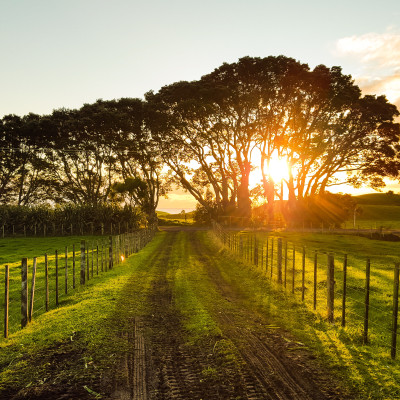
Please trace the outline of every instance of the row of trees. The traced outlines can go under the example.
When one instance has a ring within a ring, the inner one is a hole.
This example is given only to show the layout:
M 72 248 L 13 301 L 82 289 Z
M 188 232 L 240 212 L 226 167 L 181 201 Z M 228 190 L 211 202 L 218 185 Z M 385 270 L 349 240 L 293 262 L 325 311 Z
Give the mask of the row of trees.
M 6 116 L 1 120 L 0 151 L 0 203 L 23 205 L 35 204 L 47 201 L 58 204 L 71 203 L 96 207 L 110 201 L 126 203 L 143 210 L 150 219 L 154 219 L 159 197 L 165 191 L 165 182 L 162 178 L 162 161 L 149 132 L 144 123 L 144 102 L 139 99 L 121 99 L 117 101 L 100 101 L 85 105 L 79 110 L 56 109 L 51 115 L 43 116 L 32 114 L 22 117 L 12 115 Z
M 356 186 L 366 182 L 376 188 L 383 185 L 383 176 L 398 177 L 400 125 L 393 121 L 400 112 L 382 96 L 363 95 L 349 75 L 344 75 L 339 67 L 318 66 L 313 69 L 291 58 L 281 56 L 262 58 L 244 57 L 235 63 L 223 65 L 199 80 L 191 82 L 179 82 L 163 87 L 158 93 L 148 92 L 143 99 L 122 99 L 85 105 L 79 110 L 56 110 L 50 115 L 5 116 L 0 123 L 0 203 L 30 204 L 47 200 L 97 206 L 111 200 L 124 201 L 142 208 L 150 218 L 154 218 L 159 196 L 165 193 L 173 181 L 189 191 L 204 209 L 210 213 L 250 216 L 252 203 L 256 197 L 267 202 L 272 210 L 275 198 L 282 196 L 282 189 L 274 181 L 269 167 L 274 157 L 280 157 L 288 163 L 290 173 L 283 183 L 289 195 L 288 206 L 292 213 L 301 200 L 324 193 L 330 186 L 345 182 Z M 263 173 L 260 185 L 252 190 L 250 186 L 250 176 L 255 167 Z

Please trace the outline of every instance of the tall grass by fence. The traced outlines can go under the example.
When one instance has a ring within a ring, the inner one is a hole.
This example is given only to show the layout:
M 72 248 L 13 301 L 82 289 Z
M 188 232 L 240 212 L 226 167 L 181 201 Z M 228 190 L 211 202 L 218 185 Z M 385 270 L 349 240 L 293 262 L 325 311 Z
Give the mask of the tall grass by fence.
M 0 299 L 0 308 L 4 311 L 3 328 L 3 335 L 6 339 L 9 334 L 25 327 L 28 323 L 41 314 L 59 306 L 63 299 L 79 285 L 84 285 L 90 280 L 123 262 L 126 258 L 142 249 L 152 238 L 156 230 L 156 225 L 148 228 L 115 236 L 101 237 L 97 240 L 89 242 L 83 241 L 75 244 L 71 247 L 65 247 L 61 252 L 57 250 L 52 254 L 45 254 L 31 259 L 23 258 L 20 265 L 16 266 L 5 265 L 4 270 L 0 274 L 0 287 L 4 288 L 4 295 Z
M 285 240 L 272 232 L 265 238 L 260 239 L 256 234 L 247 232 L 235 232 L 226 230 L 220 225 L 214 222 L 212 230 L 223 244 L 242 260 L 255 266 L 279 288 L 303 303 L 308 310 L 316 313 L 334 325 L 345 328 L 346 340 L 357 346 L 366 345 L 374 346 L 378 353 L 390 354 L 395 360 L 397 350 L 398 336 L 399 263 L 389 269 L 382 269 L 375 265 L 373 260 L 366 258 L 363 268 L 359 264 L 359 257 L 352 254 L 332 253 L 319 249 L 310 249 L 298 244 Z

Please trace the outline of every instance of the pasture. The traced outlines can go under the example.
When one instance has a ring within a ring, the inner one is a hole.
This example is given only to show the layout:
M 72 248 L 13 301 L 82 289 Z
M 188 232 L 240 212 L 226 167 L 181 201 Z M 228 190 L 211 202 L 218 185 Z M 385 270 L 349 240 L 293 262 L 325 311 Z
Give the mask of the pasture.
M 294 293 L 291 279 L 292 251 L 288 251 L 286 289 L 276 283 L 276 249 L 272 254 L 271 245 L 273 237 L 276 245 L 277 234 L 257 233 L 259 243 L 268 241 L 270 266 L 266 269 L 266 247 L 259 247 L 258 265 L 254 265 L 253 257 L 240 257 L 219 243 L 211 232 L 159 232 L 151 243 L 120 266 L 94 279 L 62 299 L 59 306 L 51 311 L 37 316 L 27 328 L 13 332 L 8 340 L 1 340 L 1 354 L 0 394 L 28 386 L 22 393 L 29 394 L 31 387 L 48 394 L 56 390 L 52 383 L 67 378 L 80 398 L 93 398 L 88 390 L 103 396 L 110 395 L 111 386 L 122 382 L 104 384 L 104 380 L 122 379 L 127 370 L 119 370 L 119 361 L 132 345 L 129 332 L 135 327 L 162 357 L 153 359 L 150 373 L 158 379 L 177 380 L 175 390 L 190 399 L 195 392 L 214 398 L 210 388 L 217 387 L 225 398 L 242 397 L 248 395 L 251 386 L 263 399 L 263 384 L 254 382 L 248 377 L 258 373 L 255 366 L 247 370 L 250 347 L 255 346 L 262 355 L 264 343 L 285 353 L 285 367 L 293 371 L 300 369 L 299 362 L 313 375 L 320 369 L 323 376 L 331 375 L 334 382 L 316 380 L 323 390 L 331 390 L 335 399 L 400 398 L 397 382 L 400 377 L 399 361 L 390 359 L 390 343 L 387 339 L 390 321 L 393 264 L 397 258 L 397 244 L 344 235 L 297 234 L 293 233 L 279 234 L 282 238 L 295 246 L 296 267 Z M 333 325 L 326 320 L 326 254 L 321 252 L 318 257 L 317 310 L 312 309 L 312 269 L 315 251 L 335 252 L 336 281 L 335 318 Z M 366 256 L 371 258 L 371 305 L 369 337 L 370 344 L 362 345 L 363 323 L 362 314 Z M 345 327 L 341 327 L 341 256 L 348 252 L 348 313 Z M 19 247 L 9 246 L 16 267 L 20 257 L 38 246 L 20 243 Z M 305 299 L 301 301 L 302 246 L 306 247 Z M 187 370 L 191 370 L 190 387 L 178 378 Z M 242 237 L 245 246 L 254 233 L 244 231 L 235 233 Z M 279 368 L 269 364 L 272 355 L 266 353 L 263 368 Z M 42 252 L 54 248 L 59 239 L 55 239 L 49 248 L 43 243 Z M 172 388 L 168 385 L 157 388 L 167 395 Z M 167 359 L 179 360 L 173 370 Z M 166 369 L 164 378 L 158 374 L 163 364 Z M 69 362 L 63 362 L 63 353 L 69 354 Z M 290 386 L 290 382 L 283 380 L 280 385 Z M 61 251 L 66 242 L 60 242 Z M 53 365 L 51 372 L 46 363 Z M 18 239 L 29 243 L 31 239 Z M 200 369 L 193 369 L 193 365 L 199 365 Z M 29 349 L 29 354 L 19 349 Z

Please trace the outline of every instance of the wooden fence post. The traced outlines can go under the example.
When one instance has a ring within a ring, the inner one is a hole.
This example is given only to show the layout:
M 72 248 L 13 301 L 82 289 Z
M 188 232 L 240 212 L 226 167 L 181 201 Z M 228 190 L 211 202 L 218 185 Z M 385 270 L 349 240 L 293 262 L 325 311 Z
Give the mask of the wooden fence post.
M 9 312 L 9 267 L 7 264 L 5 267 L 5 299 L 4 320 L 4 338 L 8 338 L 8 332 Z
M 72 269 L 72 275 L 73 285 L 73 289 L 75 289 L 76 285 L 75 277 L 76 271 L 76 267 L 75 250 L 75 244 L 73 244 L 73 252 Z
M 366 273 L 365 294 L 365 305 L 364 322 L 363 343 L 364 344 L 368 344 L 368 336 L 369 314 L 369 308 L 370 286 L 370 259 L 367 259 L 366 266 Z
M 31 289 L 30 293 L 29 306 L 29 310 L 28 319 L 30 323 L 32 320 L 33 311 L 34 305 L 35 283 L 36 277 L 36 273 L 37 259 L 35 256 L 33 259 L 32 278 Z
M 269 257 L 269 240 L 267 237 L 266 246 L 266 264 L 265 269 L 266 275 L 268 271 Z
M 59 304 L 59 280 L 58 261 L 58 252 L 59 251 L 55 250 L 55 286 L 56 306 L 60 305 Z
M 94 254 L 93 241 L 91 244 L 91 278 L 93 278 L 94 274 Z
M 48 256 L 46 252 L 45 254 L 45 305 L 46 313 L 49 309 L 49 282 L 48 265 Z
M 282 238 L 278 238 L 277 249 L 277 264 L 278 282 L 280 284 L 282 284 Z
M 101 243 L 101 272 L 105 271 L 104 270 L 103 258 L 104 248 L 103 241 L 101 241 L 102 245 Z
M 96 275 L 99 275 L 99 246 L 97 241 L 96 244 Z
M 304 246 L 303 245 L 302 258 L 302 301 L 304 301 L 305 295 L 305 262 L 306 250 Z
M 287 254 L 288 256 L 287 240 L 285 240 L 285 245 L 284 262 L 284 286 L 286 289 L 287 283 Z
M 274 238 L 272 238 L 271 243 L 271 269 L 270 267 L 271 272 L 270 275 L 272 280 L 273 272 L 273 264 L 274 248 Z
M 68 247 L 65 247 L 65 294 L 68 294 Z
M 259 261 L 259 250 L 258 241 L 256 237 L 254 237 L 254 263 L 256 267 L 258 267 Z
M 328 258 L 327 279 L 327 307 L 328 321 L 332 323 L 334 322 L 334 255 L 332 254 L 328 254 Z
M 319 252 L 315 251 L 314 256 L 314 270 L 313 295 L 313 309 L 316 310 L 317 304 L 317 273 L 318 257 L 318 253 Z
M 21 327 L 23 328 L 27 325 L 28 321 L 28 262 L 27 258 L 23 258 L 22 260 L 21 267 Z
M 109 269 L 112 269 L 113 265 L 113 240 L 112 236 L 109 236 Z
M 296 257 L 295 246 L 293 243 L 292 261 L 292 294 L 296 293 L 295 292 L 295 279 L 296 269 L 295 271 Z
M 346 305 L 347 285 L 347 254 L 344 255 L 343 268 L 343 275 L 342 304 L 342 318 L 341 325 L 344 327 L 346 323 Z
M 392 333 L 391 354 L 391 358 L 395 360 L 396 354 L 397 339 L 398 321 L 398 308 L 399 286 L 399 263 L 396 263 L 394 270 L 394 279 L 393 302 L 393 306 L 392 329 Z
M 81 253 L 80 278 L 80 284 L 83 285 L 85 284 L 85 272 L 86 264 L 85 257 L 86 253 L 85 246 L 85 242 L 83 239 L 81 242 L 80 249 Z
M 89 246 L 89 242 L 86 251 L 86 280 L 89 281 L 90 277 L 90 263 Z

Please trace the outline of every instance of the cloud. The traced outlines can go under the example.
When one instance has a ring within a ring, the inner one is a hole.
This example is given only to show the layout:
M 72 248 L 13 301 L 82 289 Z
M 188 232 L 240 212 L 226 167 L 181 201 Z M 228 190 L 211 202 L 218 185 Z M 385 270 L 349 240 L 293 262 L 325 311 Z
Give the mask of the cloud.
M 400 72 L 400 34 L 389 32 L 381 34 L 375 33 L 369 33 L 359 36 L 346 37 L 338 40 L 336 45 L 338 53 L 344 55 L 357 55 L 361 57 L 361 61 L 364 63 L 374 64 L 374 67 L 382 68 L 393 67 Z
M 336 55 L 343 57 L 349 58 L 359 64 L 359 70 L 355 77 L 356 82 L 366 94 L 385 94 L 388 99 L 400 109 L 400 34 L 390 28 L 386 33 L 368 33 L 358 36 L 355 35 L 339 39 L 336 43 Z

